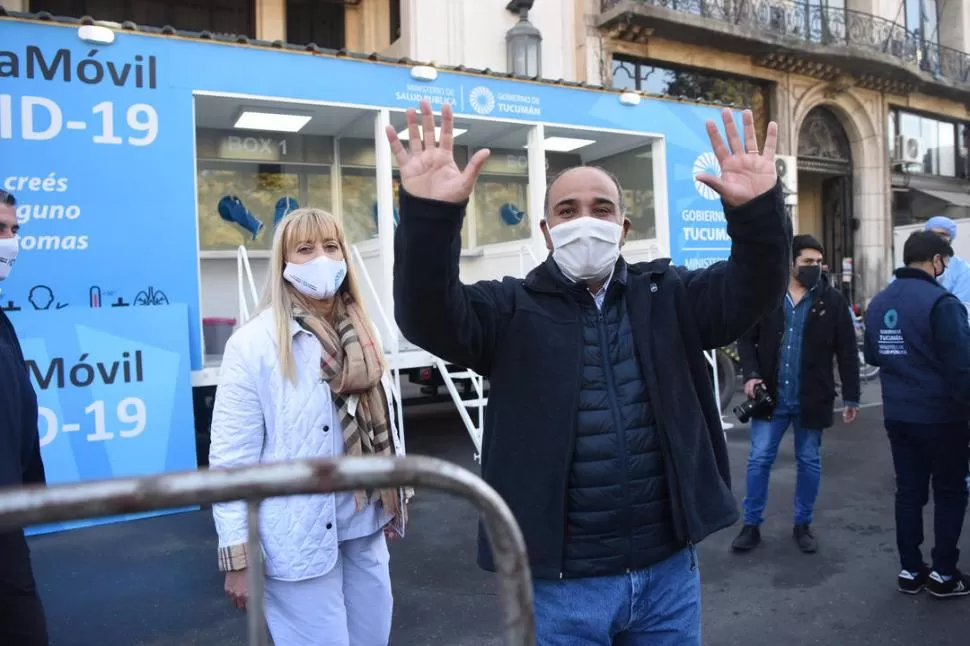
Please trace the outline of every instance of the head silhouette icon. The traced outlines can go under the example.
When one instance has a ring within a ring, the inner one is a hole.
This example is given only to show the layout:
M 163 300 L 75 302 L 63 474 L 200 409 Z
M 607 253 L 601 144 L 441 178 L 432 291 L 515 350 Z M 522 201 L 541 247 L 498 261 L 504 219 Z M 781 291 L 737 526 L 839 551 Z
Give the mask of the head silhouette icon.
M 44 285 L 39 285 L 32 288 L 29 294 L 29 301 L 36 310 L 46 310 L 50 308 L 54 300 L 52 289 Z

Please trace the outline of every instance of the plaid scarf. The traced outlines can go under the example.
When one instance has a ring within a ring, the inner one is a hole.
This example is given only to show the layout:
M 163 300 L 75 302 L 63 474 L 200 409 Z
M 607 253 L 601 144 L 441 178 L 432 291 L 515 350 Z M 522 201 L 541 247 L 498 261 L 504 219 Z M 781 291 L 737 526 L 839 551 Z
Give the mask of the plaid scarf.
M 384 370 L 382 349 L 378 348 L 359 307 L 348 294 L 343 294 L 335 304 L 333 325 L 329 324 L 318 316 L 301 309 L 294 310 L 294 319 L 317 338 L 322 345 L 321 377 L 330 387 L 343 431 L 344 451 L 347 456 L 375 455 L 391 457 L 394 453 L 388 410 L 388 402 L 381 380 Z M 402 525 L 406 522 L 407 511 L 400 489 L 379 490 L 378 498 L 387 512 L 394 515 Z M 374 500 L 372 491 L 355 491 L 356 508 L 359 512 L 365 504 Z

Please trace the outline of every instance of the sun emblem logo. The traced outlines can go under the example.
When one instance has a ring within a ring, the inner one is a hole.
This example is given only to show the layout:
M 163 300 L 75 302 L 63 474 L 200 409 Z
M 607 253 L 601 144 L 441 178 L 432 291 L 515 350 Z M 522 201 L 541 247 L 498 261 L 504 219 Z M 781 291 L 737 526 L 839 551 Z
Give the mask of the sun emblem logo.
M 488 115 L 494 110 L 496 102 L 494 94 L 487 87 L 479 86 L 471 90 L 468 99 L 471 108 L 477 113 L 481 115 Z
M 706 152 L 698 156 L 693 165 L 692 172 L 695 188 L 700 196 L 711 201 L 719 199 L 719 195 L 711 188 L 697 179 L 697 175 L 705 173 L 719 176 L 721 172 L 721 168 L 716 156 L 713 152 Z
M 895 329 L 898 324 L 898 312 L 894 309 L 890 309 L 885 313 L 884 318 L 884 324 L 886 328 L 891 329 Z

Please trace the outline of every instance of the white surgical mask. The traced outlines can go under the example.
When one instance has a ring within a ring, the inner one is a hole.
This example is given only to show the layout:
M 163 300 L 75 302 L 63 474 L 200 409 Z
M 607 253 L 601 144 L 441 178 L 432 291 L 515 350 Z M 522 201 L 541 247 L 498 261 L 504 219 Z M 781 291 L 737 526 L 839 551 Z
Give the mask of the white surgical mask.
M 623 231 L 622 226 L 613 222 L 589 216 L 584 216 L 558 224 L 548 230 L 553 244 L 553 259 L 566 277 L 575 282 L 587 282 L 605 279 L 613 269 L 619 257 L 620 252 L 619 245 Z
M 12 270 L 19 252 L 19 237 L 8 238 L 0 239 L 0 280 L 6 279 Z
M 286 263 L 283 275 L 286 280 L 303 295 L 316 300 L 322 300 L 334 297 L 347 275 L 347 266 L 345 260 L 334 260 L 324 256 L 320 256 L 303 264 L 291 263 Z

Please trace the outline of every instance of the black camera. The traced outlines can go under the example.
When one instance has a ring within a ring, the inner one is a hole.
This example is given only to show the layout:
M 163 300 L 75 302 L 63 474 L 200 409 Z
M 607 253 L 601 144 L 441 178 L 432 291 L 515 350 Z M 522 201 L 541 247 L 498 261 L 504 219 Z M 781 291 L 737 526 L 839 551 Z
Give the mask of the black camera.
M 757 384 L 754 389 L 754 397 L 745 401 L 734 408 L 733 412 L 741 423 L 747 423 L 752 416 L 759 415 L 769 412 L 775 405 L 775 400 L 762 384 Z

